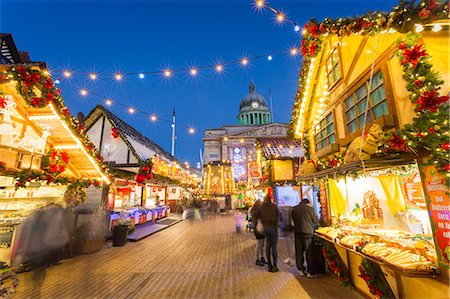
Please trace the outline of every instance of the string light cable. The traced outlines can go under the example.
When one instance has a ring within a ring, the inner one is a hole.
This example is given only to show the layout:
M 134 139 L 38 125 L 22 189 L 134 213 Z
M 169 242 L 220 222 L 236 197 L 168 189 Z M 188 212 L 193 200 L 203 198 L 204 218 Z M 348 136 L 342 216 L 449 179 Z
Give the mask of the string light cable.
M 301 28 L 294 20 L 290 19 L 284 11 L 275 8 L 269 5 L 267 1 L 261 0 L 256 0 L 254 5 L 257 10 L 264 10 L 264 9 L 268 10 L 272 13 L 273 13 L 275 18 L 275 22 L 279 24 L 288 23 L 290 23 L 293 27 L 295 32 L 300 32 Z

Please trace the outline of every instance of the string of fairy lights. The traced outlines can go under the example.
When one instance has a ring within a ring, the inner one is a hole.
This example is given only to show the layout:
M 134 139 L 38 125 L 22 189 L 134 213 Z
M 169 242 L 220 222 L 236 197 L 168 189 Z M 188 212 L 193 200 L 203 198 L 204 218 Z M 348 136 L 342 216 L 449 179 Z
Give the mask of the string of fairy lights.
M 160 118 L 157 114 L 148 112 L 129 105 L 124 104 L 119 101 L 116 101 L 109 97 L 106 97 L 99 93 L 94 91 L 89 91 L 84 88 L 80 88 L 80 95 L 84 97 L 91 96 L 97 97 L 99 100 L 98 102 L 108 107 L 117 106 L 124 108 L 129 115 L 133 115 L 140 114 L 145 116 L 145 119 L 149 120 L 154 123 L 160 121 L 170 122 L 170 119 Z M 196 133 L 196 129 L 191 126 L 187 127 L 187 132 L 192 135 Z M 72 84 L 72 87 L 79 88 L 79 87 Z
M 60 84 L 62 79 L 71 79 L 76 75 L 84 76 L 91 81 L 94 82 L 103 77 L 108 78 L 112 78 L 118 82 L 123 81 L 128 77 L 136 77 L 140 79 L 145 79 L 147 75 L 158 75 L 165 79 L 170 79 L 179 74 L 187 75 L 192 78 L 198 77 L 203 71 L 212 71 L 218 74 L 223 73 L 228 67 L 237 66 L 244 68 L 249 67 L 254 61 L 265 59 L 272 62 L 274 55 L 285 54 L 288 52 L 291 57 L 299 56 L 298 47 L 294 46 L 287 51 L 280 51 L 253 56 L 244 56 L 236 60 L 232 60 L 211 64 L 199 66 L 195 65 L 187 67 L 178 67 L 176 68 L 166 67 L 159 70 L 133 71 L 117 71 L 112 73 L 104 71 L 100 72 L 74 71 L 70 69 L 58 69 L 49 71 L 56 78 L 54 83 Z
M 254 4 L 254 5 L 256 9 L 261 11 L 265 9 L 274 14 L 274 19 L 277 24 L 290 23 L 293 27 L 295 32 L 300 32 L 301 28 L 295 21 L 288 17 L 287 13 L 283 10 L 277 9 L 269 5 L 267 1 L 261 0 L 256 0 Z
M 134 76 L 142 80 L 146 78 L 146 75 L 159 75 L 166 79 L 170 79 L 179 74 L 186 74 L 193 78 L 199 76 L 202 71 L 212 70 L 218 74 L 223 73 L 227 67 L 238 66 L 245 68 L 250 66 L 251 62 L 264 59 L 268 61 L 272 61 L 275 55 L 286 54 L 288 51 L 278 51 L 267 54 L 254 56 L 250 57 L 246 56 L 236 60 L 232 60 L 214 64 L 198 66 L 171 68 L 165 68 L 158 71 L 146 71 L 138 72 L 134 71 L 122 72 L 117 72 L 112 75 L 113 79 L 117 82 L 123 82 L 126 78 Z M 110 97 L 105 96 L 85 87 L 81 87 L 73 83 L 72 79 L 77 75 L 83 76 L 92 82 L 95 82 L 102 78 L 111 77 L 111 72 L 99 72 L 74 71 L 67 69 L 63 70 L 48 70 L 49 74 L 53 75 L 61 73 L 62 77 L 52 76 L 56 77 L 55 84 L 61 84 L 63 81 L 78 91 L 81 97 L 86 97 L 92 95 L 100 99 L 99 102 L 107 106 L 115 105 L 124 108 L 129 115 L 142 114 L 153 123 L 159 120 L 170 122 L 168 119 L 160 118 L 155 114 L 142 110 L 136 108 L 130 105 L 123 104 L 118 100 L 114 100 Z M 298 47 L 291 47 L 288 52 L 289 56 L 292 58 L 299 56 Z M 192 127 L 187 128 L 189 134 L 193 134 L 197 131 Z

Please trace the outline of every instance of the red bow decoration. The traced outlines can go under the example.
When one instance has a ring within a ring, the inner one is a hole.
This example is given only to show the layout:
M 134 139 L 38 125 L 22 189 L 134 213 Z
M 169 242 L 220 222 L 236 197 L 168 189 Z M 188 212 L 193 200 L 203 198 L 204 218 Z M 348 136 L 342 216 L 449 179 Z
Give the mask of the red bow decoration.
M 423 44 L 419 44 L 421 45 L 415 45 L 412 49 L 408 49 L 404 50 L 403 54 L 404 58 L 401 63 L 401 65 L 403 65 L 409 62 L 412 66 L 416 67 L 418 63 L 420 58 L 428 56 L 427 51 L 422 49 Z
M 406 142 L 407 141 L 399 137 L 394 133 L 392 133 L 392 138 L 386 141 L 391 145 L 389 146 L 397 150 L 401 150 L 405 152 L 409 152 L 408 151 Z
M 448 101 L 449 97 L 445 96 L 437 97 L 437 93 L 435 89 L 431 91 L 427 91 L 423 92 L 419 99 L 416 101 L 417 107 L 417 111 L 421 112 L 422 111 L 427 110 L 431 112 L 438 112 L 438 106 Z
M 336 167 L 339 161 L 338 160 L 333 158 L 329 158 L 328 161 L 328 166 L 332 168 Z

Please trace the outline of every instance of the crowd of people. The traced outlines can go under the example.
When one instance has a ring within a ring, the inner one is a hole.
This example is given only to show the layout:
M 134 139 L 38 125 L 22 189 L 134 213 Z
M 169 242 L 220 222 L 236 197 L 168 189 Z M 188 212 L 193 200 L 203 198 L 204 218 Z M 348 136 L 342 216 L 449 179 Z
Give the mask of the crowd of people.
M 248 229 L 253 231 L 256 239 L 256 260 L 255 264 L 262 267 L 267 265 L 268 272 L 278 272 L 278 232 L 280 229 L 281 235 L 286 242 L 288 257 L 283 261 L 288 265 L 297 267 L 300 276 L 305 276 L 309 278 L 314 278 L 318 276 L 315 264 L 313 243 L 314 231 L 318 224 L 318 218 L 314 211 L 313 207 L 309 205 L 309 200 L 305 198 L 296 207 L 288 207 L 278 208 L 267 194 L 262 203 L 260 199 L 255 202 L 254 206 L 249 209 L 248 214 L 249 224 Z M 243 220 L 242 212 L 236 211 L 234 217 L 236 228 L 236 232 L 240 233 Z M 265 258 L 264 255 L 264 244 L 265 246 Z

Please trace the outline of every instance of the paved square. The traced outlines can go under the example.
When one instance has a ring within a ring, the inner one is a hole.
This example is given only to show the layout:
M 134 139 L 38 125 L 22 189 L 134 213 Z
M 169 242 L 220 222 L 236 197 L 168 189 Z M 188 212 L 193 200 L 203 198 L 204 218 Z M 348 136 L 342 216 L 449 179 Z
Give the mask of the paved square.
M 62 264 L 49 268 L 41 276 L 31 272 L 20 275 L 21 283 L 14 298 L 182 298 L 361 298 L 355 291 L 342 287 L 336 279 L 329 274 L 315 279 L 295 278 L 295 269 L 279 262 L 280 273 L 269 273 L 264 268 L 255 266 L 254 248 L 255 240 L 252 233 L 236 234 L 232 217 L 227 215 L 207 216 L 203 222 L 184 221 L 137 242 L 129 243 L 123 247 L 107 247 L 96 253 L 64 260 Z M 286 257 L 285 243 L 279 240 L 279 261 Z

